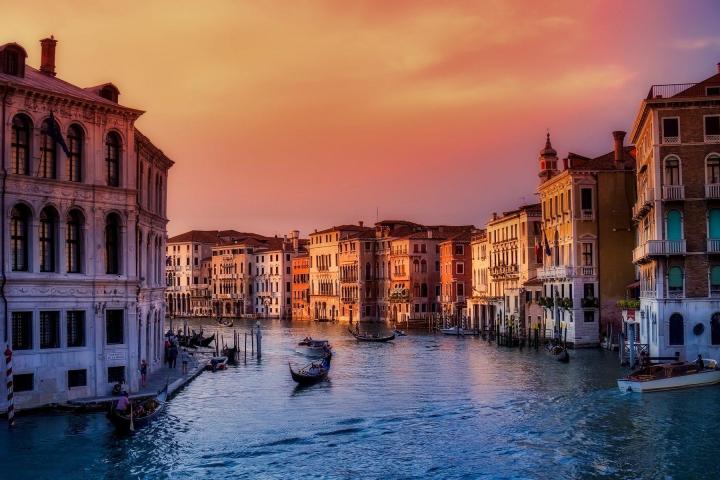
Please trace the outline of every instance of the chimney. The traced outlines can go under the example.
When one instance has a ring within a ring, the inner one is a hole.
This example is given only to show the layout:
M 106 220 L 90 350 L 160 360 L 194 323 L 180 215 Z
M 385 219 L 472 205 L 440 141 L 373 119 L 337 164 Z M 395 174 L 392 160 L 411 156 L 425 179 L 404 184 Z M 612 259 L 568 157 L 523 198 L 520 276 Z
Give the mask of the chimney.
M 40 40 L 41 46 L 41 62 L 40 71 L 45 74 L 51 76 L 56 76 L 55 67 L 55 50 L 57 42 L 51 34 L 51 37 Z
M 624 165 L 623 153 L 623 148 L 624 138 L 627 132 L 623 131 L 613 131 L 612 133 L 614 141 L 614 161 L 616 168 L 622 168 Z
M 363 221 L 358 221 L 358 223 L 359 227 L 363 227 L 364 223 Z

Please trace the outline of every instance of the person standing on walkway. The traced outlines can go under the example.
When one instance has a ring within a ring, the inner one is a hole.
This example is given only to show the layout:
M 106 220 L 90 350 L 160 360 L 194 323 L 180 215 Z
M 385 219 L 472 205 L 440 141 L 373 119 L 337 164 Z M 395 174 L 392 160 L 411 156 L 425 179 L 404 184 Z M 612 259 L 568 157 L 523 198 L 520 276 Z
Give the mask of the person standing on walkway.
M 142 387 L 145 387 L 147 382 L 147 374 L 148 366 L 147 361 L 143 359 L 141 362 L 140 368 L 141 380 Z
M 166 338 L 164 346 L 164 364 L 168 364 L 168 368 L 170 365 L 170 350 L 171 344 L 170 340 Z
M 178 354 L 178 349 L 176 345 L 172 344 L 170 348 L 169 356 L 170 358 L 169 363 L 169 367 L 171 368 L 175 368 Z
M 181 359 L 182 369 L 182 374 L 187 374 L 188 372 L 188 364 L 190 359 L 190 355 L 189 354 L 185 348 L 183 348 L 180 355 Z

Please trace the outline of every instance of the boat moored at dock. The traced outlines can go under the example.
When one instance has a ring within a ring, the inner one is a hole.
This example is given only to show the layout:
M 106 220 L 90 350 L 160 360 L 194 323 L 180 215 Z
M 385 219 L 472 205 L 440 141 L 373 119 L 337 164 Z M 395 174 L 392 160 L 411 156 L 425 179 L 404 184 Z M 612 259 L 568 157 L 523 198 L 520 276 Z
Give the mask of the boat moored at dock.
M 706 359 L 703 363 L 703 369 L 699 368 L 697 363 L 680 362 L 652 365 L 642 368 L 617 381 L 618 387 L 622 392 L 644 392 L 661 391 L 706 386 L 720 383 L 720 371 L 716 360 Z

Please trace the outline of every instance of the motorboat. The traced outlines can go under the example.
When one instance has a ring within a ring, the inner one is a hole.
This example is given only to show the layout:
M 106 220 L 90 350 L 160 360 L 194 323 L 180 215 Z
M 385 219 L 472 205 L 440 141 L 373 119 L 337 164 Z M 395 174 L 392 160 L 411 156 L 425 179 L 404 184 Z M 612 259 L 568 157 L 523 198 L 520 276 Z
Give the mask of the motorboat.
M 717 361 L 712 359 L 704 359 L 702 368 L 695 362 L 676 362 L 646 366 L 624 377 L 617 380 L 618 388 L 623 392 L 648 392 L 670 390 L 688 388 L 711 385 L 720 383 L 720 372 Z
M 307 337 L 300 342 L 299 341 L 296 351 L 301 354 L 310 357 L 320 358 L 326 355 L 331 349 L 331 347 L 328 340 L 315 340 L 309 337 Z

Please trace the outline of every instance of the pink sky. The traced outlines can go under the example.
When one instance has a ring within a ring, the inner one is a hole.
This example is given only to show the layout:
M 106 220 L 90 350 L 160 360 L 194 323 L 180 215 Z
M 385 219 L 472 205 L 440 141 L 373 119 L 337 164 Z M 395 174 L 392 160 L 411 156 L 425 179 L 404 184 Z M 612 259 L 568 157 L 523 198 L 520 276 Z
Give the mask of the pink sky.
M 611 130 L 629 130 L 637 107 L 651 84 L 698 81 L 715 73 L 720 57 L 720 7 L 713 1 L 681 2 L 651 1 L 457 1 L 327 1 L 199 2 L 39 2 L 3 6 L 2 42 L 16 41 L 28 49 L 30 65 L 39 64 L 39 39 L 52 33 L 58 39 L 57 76 L 85 87 L 110 80 L 120 87 L 122 104 L 148 111 L 136 124 L 177 163 L 171 172 L 169 197 L 170 235 L 190 229 L 232 228 L 270 234 L 300 229 L 302 233 L 340 223 L 374 222 L 378 208 L 380 218 L 401 218 L 426 223 L 484 224 L 490 214 L 535 200 L 537 155 L 549 127 L 556 150 L 595 156 L 611 149 Z

